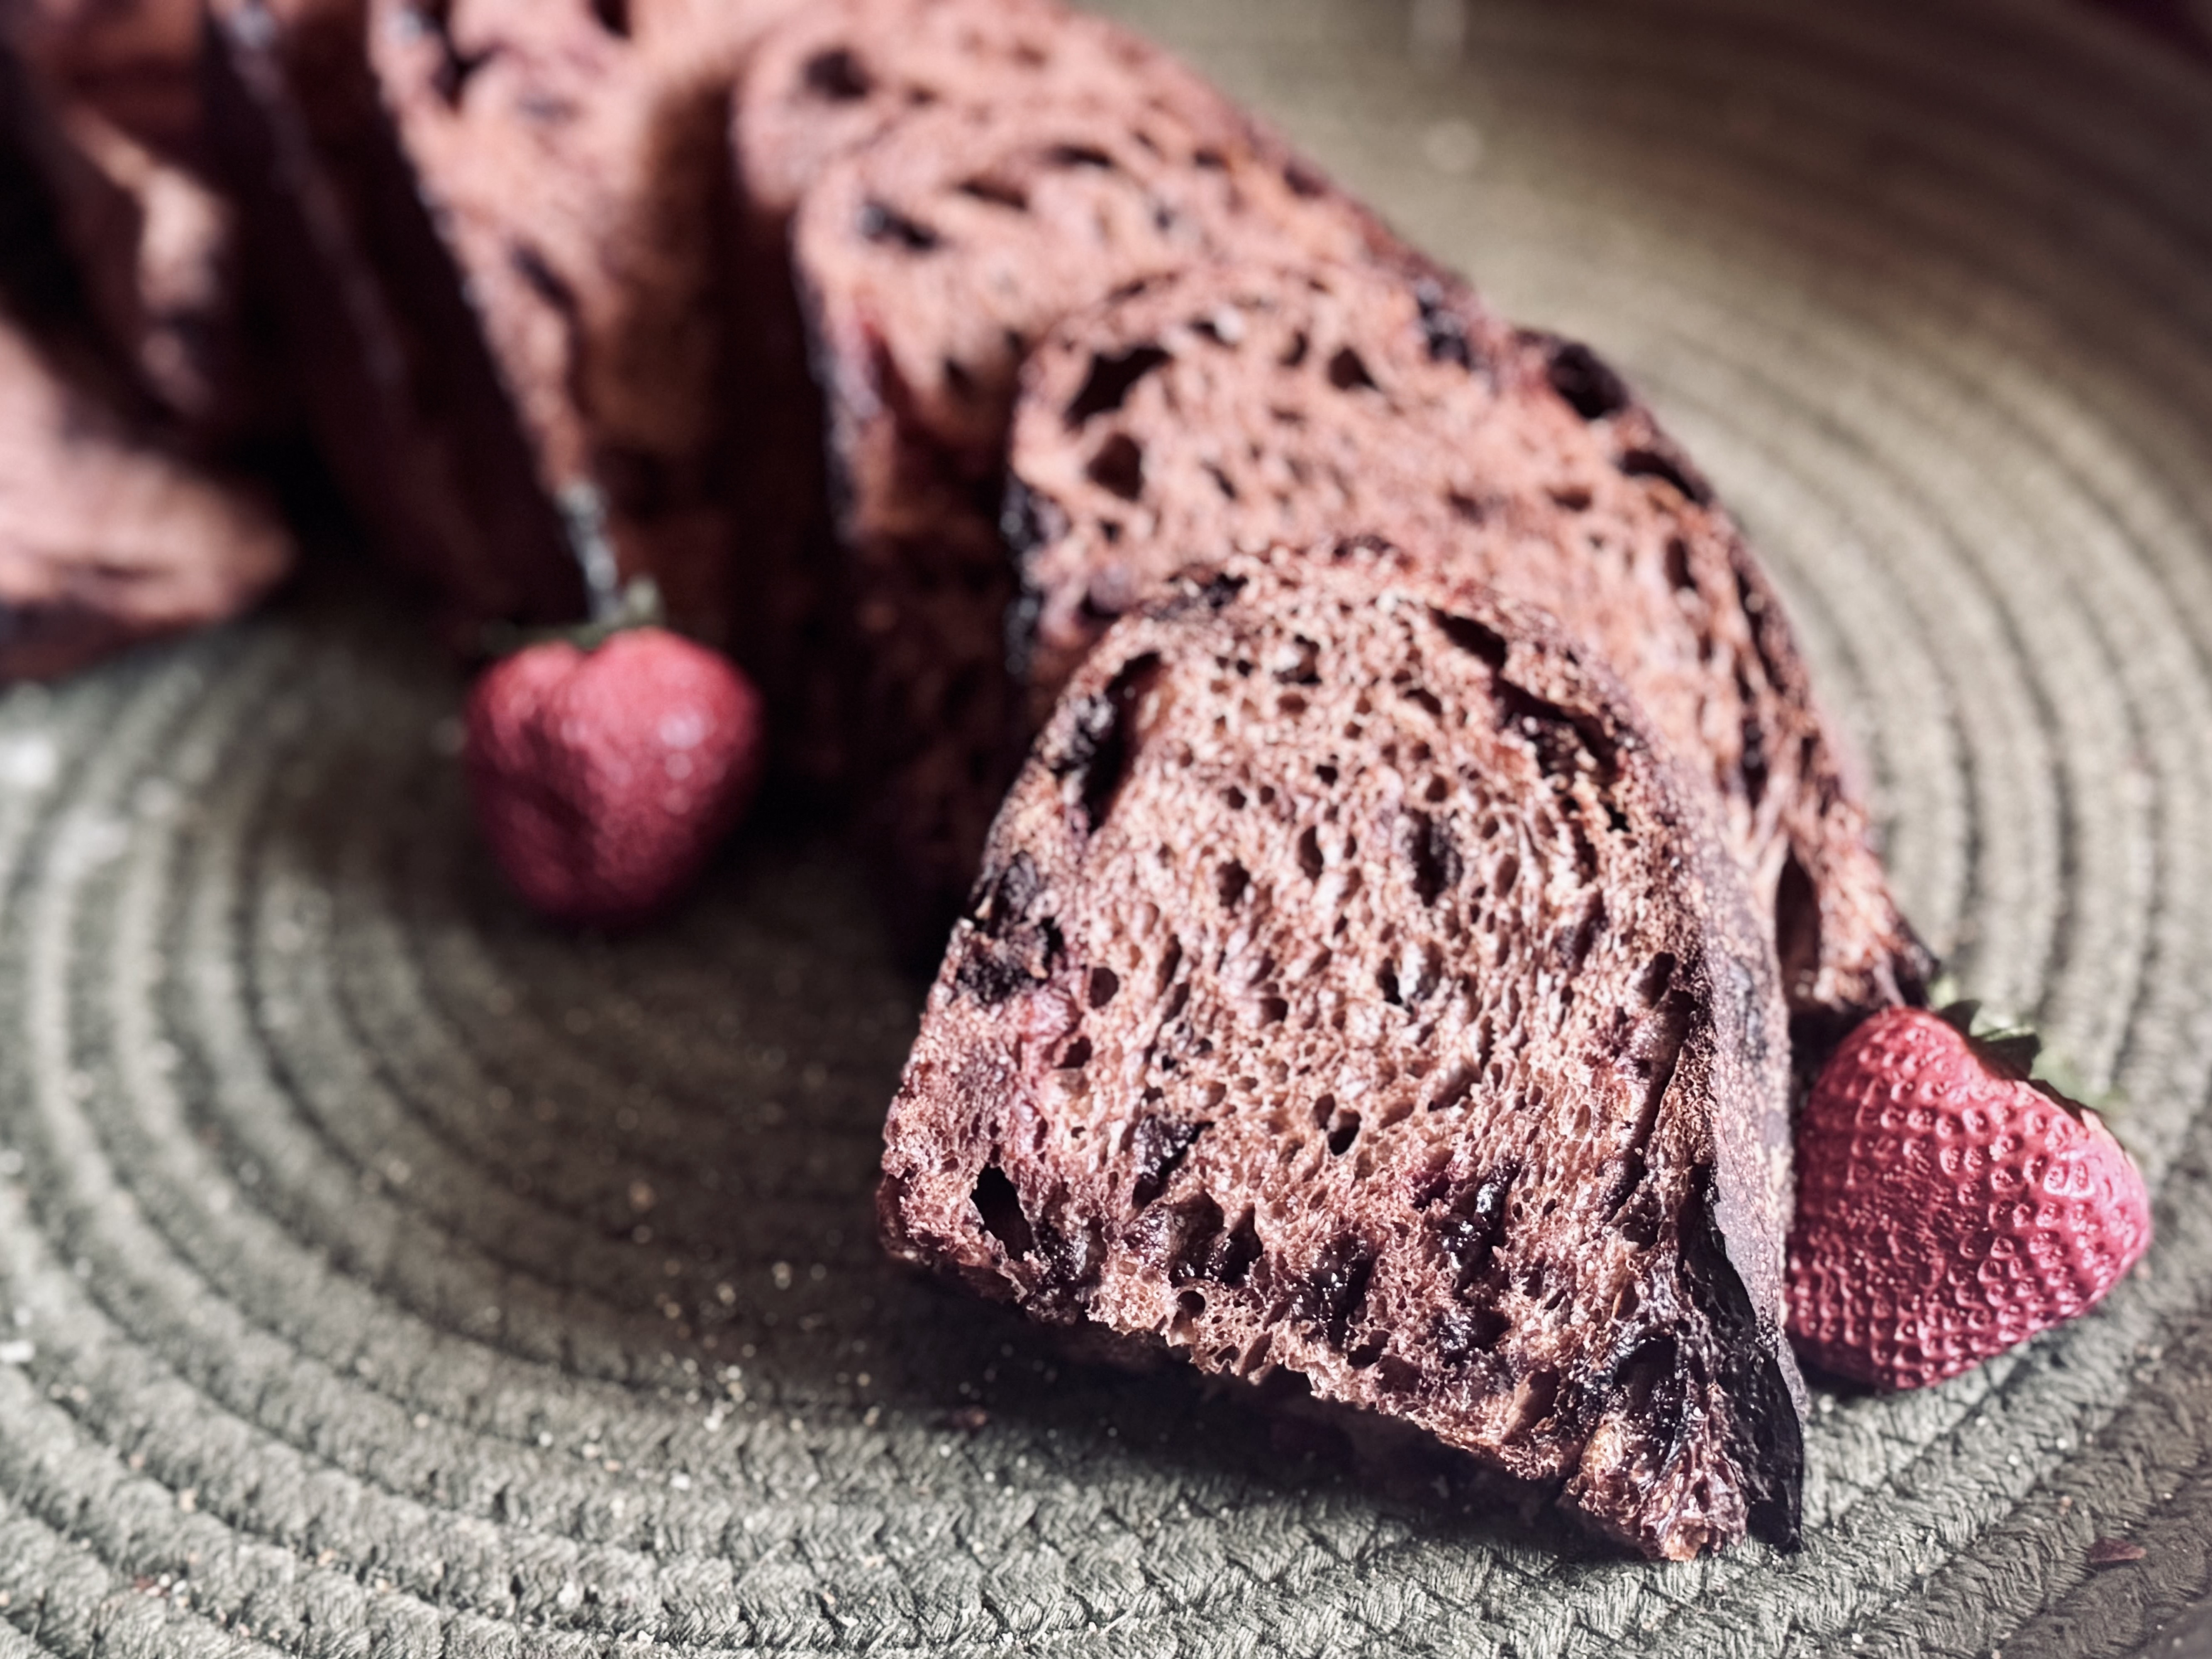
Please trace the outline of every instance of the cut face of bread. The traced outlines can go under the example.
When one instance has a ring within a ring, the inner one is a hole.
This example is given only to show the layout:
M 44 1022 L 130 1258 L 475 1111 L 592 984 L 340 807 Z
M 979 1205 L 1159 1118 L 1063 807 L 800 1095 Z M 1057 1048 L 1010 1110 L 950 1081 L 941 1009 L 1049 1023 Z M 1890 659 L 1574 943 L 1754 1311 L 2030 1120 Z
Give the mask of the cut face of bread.
M 990 475 L 999 462 L 1021 355 L 1053 322 L 1132 282 L 1210 258 L 1357 257 L 1376 250 L 1381 236 L 1371 217 L 1259 143 L 1232 109 L 1173 112 L 1156 106 L 1038 99 L 928 112 L 901 124 L 881 142 L 832 164 L 803 204 L 793 233 L 800 283 L 813 301 L 838 453 L 853 467 L 849 520 L 862 530 L 905 506 L 878 471 L 911 446 L 938 452 L 956 482 Z
M 560 623 L 582 615 L 586 600 L 582 575 L 557 513 L 539 487 L 508 396 L 461 294 L 460 279 L 381 120 L 365 56 L 366 0 L 210 0 L 206 78 L 210 142 L 228 189 L 240 204 L 321 454 L 380 550 L 434 597 L 450 638 L 473 646 L 486 619 Z
M 999 792 L 1012 768 L 1002 628 L 1012 587 L 995 520 L 1006 431 L 1021 354 L 1061 316 L 1139 278 L 1208 258 L 1358 257 L 1385 243 L 1371 217 L 1260 141 L 1227 106 L 1184 117 L 1152 106 L 1012 102 L 922 112 L 830 167 L 805 198 L 793 228 L 796 271 L 813 325 L 859 663 L 854 726 L 867 742 L 858 769 L 884 805 L 885 829 L 915 913 L 911 932 L 937 936 L 967 884 Z
M 1283 1367 L 1322 1396 L 1404 1418 L 1521 1477 L 1547 1483 L 1589 1523 L 1653 1556 L 1683 1558 L 1750 1534 L 1787 1542 L 1797 1525 L 1800 1385 L 1780 1333 L 1782 1248 L 1789 1194 L 1785 1018 L 1768 954 L 1698 781 L 1677 777 L 1615 684 L 1533 611 L 1402 580 L 1410 562 L 1359 547 L 1230 565 L 1115 624 L 1068 684 L 994 828 L 970 908 L 956 927 L 888 1126 L 880 1211 L 890 1249 L 1048 1320 L 1163 1340 L 1206 1370 L 1253 1378 Z
M 1729 842 L 1771 922 L 1793 1012 L 1809 1020 L 1811 1046 L 1872 1008 L 1920 996 L 1929 963 L 1889 895 L 1862 805 L 1847 786 L 1776 593 L 1707 487 L 1606 367 L 1583 348 L 1502 325 L 1449 285 L 1365 268 L 1189 270 L 1066 319 L 1042 338 L 1026 367 L 1009 462 L 1025 593 L 1018 654 L 1025 660 L 1033 720 L 1112 617 L 1158 592 L 1190 549 L 1373 532 L 1434 554 L 1448 577 L 1481 580 L 1549 611 L 1605 656 L 1684 762 L 1707 769 L 1721 797 Z

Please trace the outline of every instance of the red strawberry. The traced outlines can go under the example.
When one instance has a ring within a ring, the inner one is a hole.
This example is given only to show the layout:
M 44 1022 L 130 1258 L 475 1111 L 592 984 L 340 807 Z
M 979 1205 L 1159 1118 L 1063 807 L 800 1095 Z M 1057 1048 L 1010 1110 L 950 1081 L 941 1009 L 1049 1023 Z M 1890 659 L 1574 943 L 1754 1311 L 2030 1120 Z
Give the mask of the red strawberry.
M 764 744 L 762 700 L 749 681 L 723 656 L 659 628 L 620 630 L 588 652 L 564 641 L 532 645 L 497 664 L 479 678 L 469 701 L 465 757 L 478 823 L 501 866 L 524 897 L 546 915 L 568 922 L 620 927 L 647 919 L 681 895 L 744 812 L 759 778 Z
M 1944 1380 L 2094 1305 L 2142 1255 L 2152 1229 L 2142 1176 L 2095 1113 L 2027 1079 L 2009 1044 L 1978 1042 L 1933 1012 L 1895 1008 L 1871 1018 L 1852 1033 L 1821 1073 L 1797 1126 L 1798 1206 L 1789 1250 L 1790 1333 L 1806 1358 L 1830 1372 L 1887 1389 L 1917 1387 Z

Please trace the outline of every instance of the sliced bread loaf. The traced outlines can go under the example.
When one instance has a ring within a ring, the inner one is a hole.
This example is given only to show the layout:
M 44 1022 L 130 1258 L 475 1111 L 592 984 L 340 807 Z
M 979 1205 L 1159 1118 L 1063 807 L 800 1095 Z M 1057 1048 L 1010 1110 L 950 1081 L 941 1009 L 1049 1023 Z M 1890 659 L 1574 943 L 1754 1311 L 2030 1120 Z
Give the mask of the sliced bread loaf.
M 864 745 L 858 769 L 881 803 L 914 938 L 937 937 L 966 889 L 990 814 L 1015 759 L 1003 648 L 1004 612 L 1013 589 L 996 522 L 1008 421 L 1022 353 L 1060 317 L 1134 280 L 1205 258 L 1400 256 L 1373 219 L 1266 141 L 1224 103 L 1180 112 L 1152 104 L 1013 101 L 924 111 L 829 167 L 800 205 L 792 234 L 795 269 L 810 313 L 827 423 L 857 654 L 855 728 Z
M 735 586 L 726 366 L 729 86 L 747 43 L 798 0 L 726 0 L 716 6 L 575 0 L 369 0 L 367 42 L 383 121 L 459 280 L 459 293 L 497 370 L 541 489 L 550 501 L 585 504 L 601 520 L 618 580 L 652 576 L 678 626 L 714 644 L 730 644 Z
M 1067 685 L 994 826 L 970 908 L 956 927 L 888 1125 L 879 1212 L 890 1249 L 1050 1321 L 1164 1341 L 1206 1370 L 1255 1379 L 1281 1367 L 1325 1398 L 1393 1413 L 1558 1494 L 1593 1525 L 1651 1555 L 1681 1559 L 1751 1534 L 1786 1543 L 1797 1528 L 1801 1389 L 1778 1325 L 1789 1182 L 1784 1017 L 1770 958 L 1699 779 L 1674 772 L 1616 684 L 1535 611 L 1420 580 L 1437 562 L 1355 545 L 1194 575 L 1114 626 Z
M 1729 842 L 1771 927 L 1790 1004 L 1813 1049 L 1869 1009 L 1921 996 L 1929 962 L 1894 903 L 1773 588 L 1703 480 L 1605 365 L 1582 346 L 1506 328 L 1449 284 L 1367 268 L 1243 266 L 1193 270 L 1115 298 L 1047 333 L 1028 361 L 1010 454 L 1012 512 L 1024 588 L 1017 650 L 1036 720 L 1112 617 L 1157 593 L 1191 546 L 1249 545 L 1370 530 L 1433 552 L 1453 577 L 1480 580 L 1549 611 L 1607 657 L 1680 757 L 1708 770 L 1723 800 Z
M 735 430 L 732 471 L 740 495 L 749 605 L 762 660 L 789 659 L 780 678 L 805 692 L 798 720 L 822 776 L 844 775 L 850 750 L 834 665 L 844 647 L 831 580 L 836 562 L 823 479 L 821 402 L 811 376 L 788 251 L 794 209 L 827 167 L 921 112 L 1049 98 L 1188 108 L 1215 122 L 1237 121 L 1218 94 L 1168 56 L 1106 21 L 1072 11 L 1054 0 L 812 0 L 765 32 L 748 56 L 736 86 L 732 132 L 738 199 L 732 388 Z

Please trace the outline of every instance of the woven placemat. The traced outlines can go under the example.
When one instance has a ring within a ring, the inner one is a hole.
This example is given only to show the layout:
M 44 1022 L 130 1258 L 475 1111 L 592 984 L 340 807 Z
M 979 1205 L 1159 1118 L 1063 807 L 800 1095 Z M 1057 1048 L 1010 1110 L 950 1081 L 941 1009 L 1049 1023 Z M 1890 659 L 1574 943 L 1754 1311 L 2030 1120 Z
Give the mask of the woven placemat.
M 1513 313 L 1594 338 L 1631 368 L 1742 514 L 1789 593 L 1828 699 L 1862 741 L 1910 911 L 1974 993 L 2042 1022 L 2142 1163 L 2159 1199 L 2157 1248 L 2101 1312 L 1950 1385 L 1901 1400 L 1820 1397 L 1811 1428 L 1808 1547 L 1660 1569 L 1592 1554 L 1560 1527 L 1494 1510 L 1447 1471 L 1362 1465 L 1176 1370 L 1133 1379 L 1073 1365 L 1010 1316 L 894 1273 L 878 1255 L 870 1202 L 879 1120 L 917 1010 L 918 987 L 890 969 L 854 866 L 823 837 L 759 829 L 679 920 L 623 943 L 558 937 L 519 912 L 467 833 L 453 759 L 457 683 L 368 578 L 326 571 L 268 616 L 47 691 L 0 696 L 0 1655 L 529 1656 L 877 1653 L 2121 1654 L 2142 1648 L 2212 1579 L 2212 90 L 2115 27 L 2036 3 L 1550 0 L 1144 0 L 1122 9 L 1253 99 Z M 2091 1545 L 2111 1537 L 2142 1554 L 2100 1572 Z

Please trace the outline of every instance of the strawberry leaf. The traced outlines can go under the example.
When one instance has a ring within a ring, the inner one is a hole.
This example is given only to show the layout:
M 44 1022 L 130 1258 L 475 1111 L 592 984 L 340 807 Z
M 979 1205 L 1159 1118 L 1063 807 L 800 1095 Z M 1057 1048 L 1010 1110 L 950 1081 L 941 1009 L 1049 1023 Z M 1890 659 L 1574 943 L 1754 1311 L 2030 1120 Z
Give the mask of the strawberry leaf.
M 536 645 L 563 641 L 586 653 L 595 650 L 622 632 L 647 628 L 665 628 L 665 608 L 655 580 L 642 575 L 630 581 L 593 620 L 561 627 L 526 629 L 503 623 L 489 625 L 483 633 L 484 653 L 494 659 L 511 656 Z
M 1964 1036 L 1972 1037 L 1974 1025 L 1982 1005 L 1977 1000 L 1961 999 L 1949 1002 L 1937 1010 L 1937 1017 Z
M 2042 1047 L 2040 1037 L 2032 1031 L 2025 1030 L 2002 1033 L 1990 1033 L 1972 1039 L 1984 1054 L 1993 1056 L 2007 1066 L 2027 1077 L 2031 1073 Z

